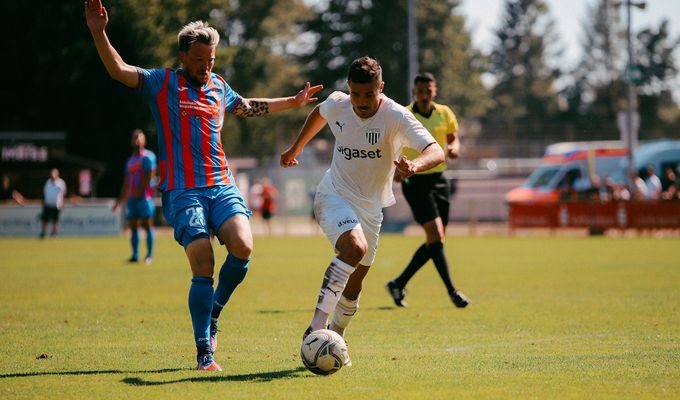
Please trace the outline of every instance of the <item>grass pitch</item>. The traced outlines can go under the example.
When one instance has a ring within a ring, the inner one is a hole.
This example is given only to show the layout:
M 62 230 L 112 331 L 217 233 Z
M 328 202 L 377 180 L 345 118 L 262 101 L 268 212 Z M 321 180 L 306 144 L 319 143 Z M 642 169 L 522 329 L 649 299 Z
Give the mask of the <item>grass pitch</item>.
M 382 285 L 398 274 L 420 243 L 421 237 L 382 236 L 378 256 L 366 281 L 361 306 L 346 335 L 354 365 L 330 377 L 318 377 L 304 370 L 298 355 L 301 335 L 309 322 L 323 272 L 332 254 L 324 237 L 258 237 L 250 273 L 222 314 L 217 359 L 225 370 L 220 373 L 196 372 L 192 330 L 186 302 L 191 275 L 182 250 L 169 236 L 159 238 L 153 266 L 124 264 L 128 251 L 127 238 L 0 239 L 0 399 L 39 398 L 99 399 L 104 398 L 346 399 L 555 398 L 680 398 L 680 244 L 677 239 L 623 238 L 450 238 L 446 246 L 456 284 L 473 300 L 468 309 L 458 310 L 450 303 L 433 266 L 429 264 L 409 283 L 408 309 L 395 308 Z M 220 265 L 226 251 L 218 248 L 216 258 Z

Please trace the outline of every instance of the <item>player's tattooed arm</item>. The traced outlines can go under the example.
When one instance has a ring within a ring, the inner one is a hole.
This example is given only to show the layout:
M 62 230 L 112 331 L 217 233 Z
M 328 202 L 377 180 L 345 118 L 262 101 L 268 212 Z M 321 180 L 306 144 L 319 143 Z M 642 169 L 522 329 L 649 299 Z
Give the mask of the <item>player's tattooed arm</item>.
M 278 98 L 251 98 L 247 99 L 241 98 L 239 103 L 231 112 L 242 117 L 255 117 L 271 113 L 274 113 L 288 109 L 301 107 L 316 101 L 317 99 L 314 95 L 324 88 L 322 85 L 311 86 L 308 81 L 303 89 L 294 96 Z
M 252 117 L 256 117 L 270 113 L 270 109 L 269 102 L 265 99 L 242 99 L 235 108 L 233 112 L 237 115 L 245 118 Z

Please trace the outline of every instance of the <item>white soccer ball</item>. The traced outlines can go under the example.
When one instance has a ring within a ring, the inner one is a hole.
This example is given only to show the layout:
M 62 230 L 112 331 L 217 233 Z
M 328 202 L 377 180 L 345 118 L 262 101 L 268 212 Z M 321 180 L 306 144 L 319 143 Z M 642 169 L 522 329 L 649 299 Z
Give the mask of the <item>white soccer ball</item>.
M 303 363 L 307 369 L 318 375 L 329 375 L 339 371 L 349 358 L 346 344 L 343 338 L 337 333 L 328 329 L 322 329 L 310 333 L 303 341 L 301 349 L 301 356 Z

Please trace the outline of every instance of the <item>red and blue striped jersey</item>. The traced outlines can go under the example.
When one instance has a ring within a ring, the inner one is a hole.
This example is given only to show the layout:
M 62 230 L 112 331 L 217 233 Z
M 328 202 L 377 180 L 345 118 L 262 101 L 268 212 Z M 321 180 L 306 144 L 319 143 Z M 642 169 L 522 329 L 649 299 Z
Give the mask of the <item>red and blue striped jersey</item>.
M 160 69 L 138 69 L 139 81 L 137 90 L 149 104 L 156 123 L 159 149 L 160 190 L 184 189 L 232 184 L 233 179 L 221 142 L 221 133 L 225 112 L 231 112 L 241 100 L 240 96 L 231 88 L 221 76 L 212 73 L 208 82 L 199 88 L 190 85 L 182 74 L 182 70 Z
M 135 190 L 140 187 L 146 174 L 151 173 L 156 169 L 156 157 L 154 153 L 145 149 L 139 154 L 132 155 L 127 161 L 125 171 L 127 178 L 127 190 L 130 197 L 134 197 Z M 146 200 L 153 198 L 153 181 L 150 181 L 146 188 L 145 187 L 141 198 Z

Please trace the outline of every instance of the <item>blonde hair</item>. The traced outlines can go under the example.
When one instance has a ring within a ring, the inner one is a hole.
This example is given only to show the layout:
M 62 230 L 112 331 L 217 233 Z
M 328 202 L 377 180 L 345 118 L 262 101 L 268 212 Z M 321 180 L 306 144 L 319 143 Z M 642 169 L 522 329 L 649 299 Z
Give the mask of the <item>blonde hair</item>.
M 209 26 L 207 22 L 203 21 L 195 21 L 187 24 L 181 29 L 178 35 L 178 40 L 179 50 L 183 52 L 187 52 L 192 44 L 197 42 L 216 47 L 220 39 L 219 34 L 215 28 Z

